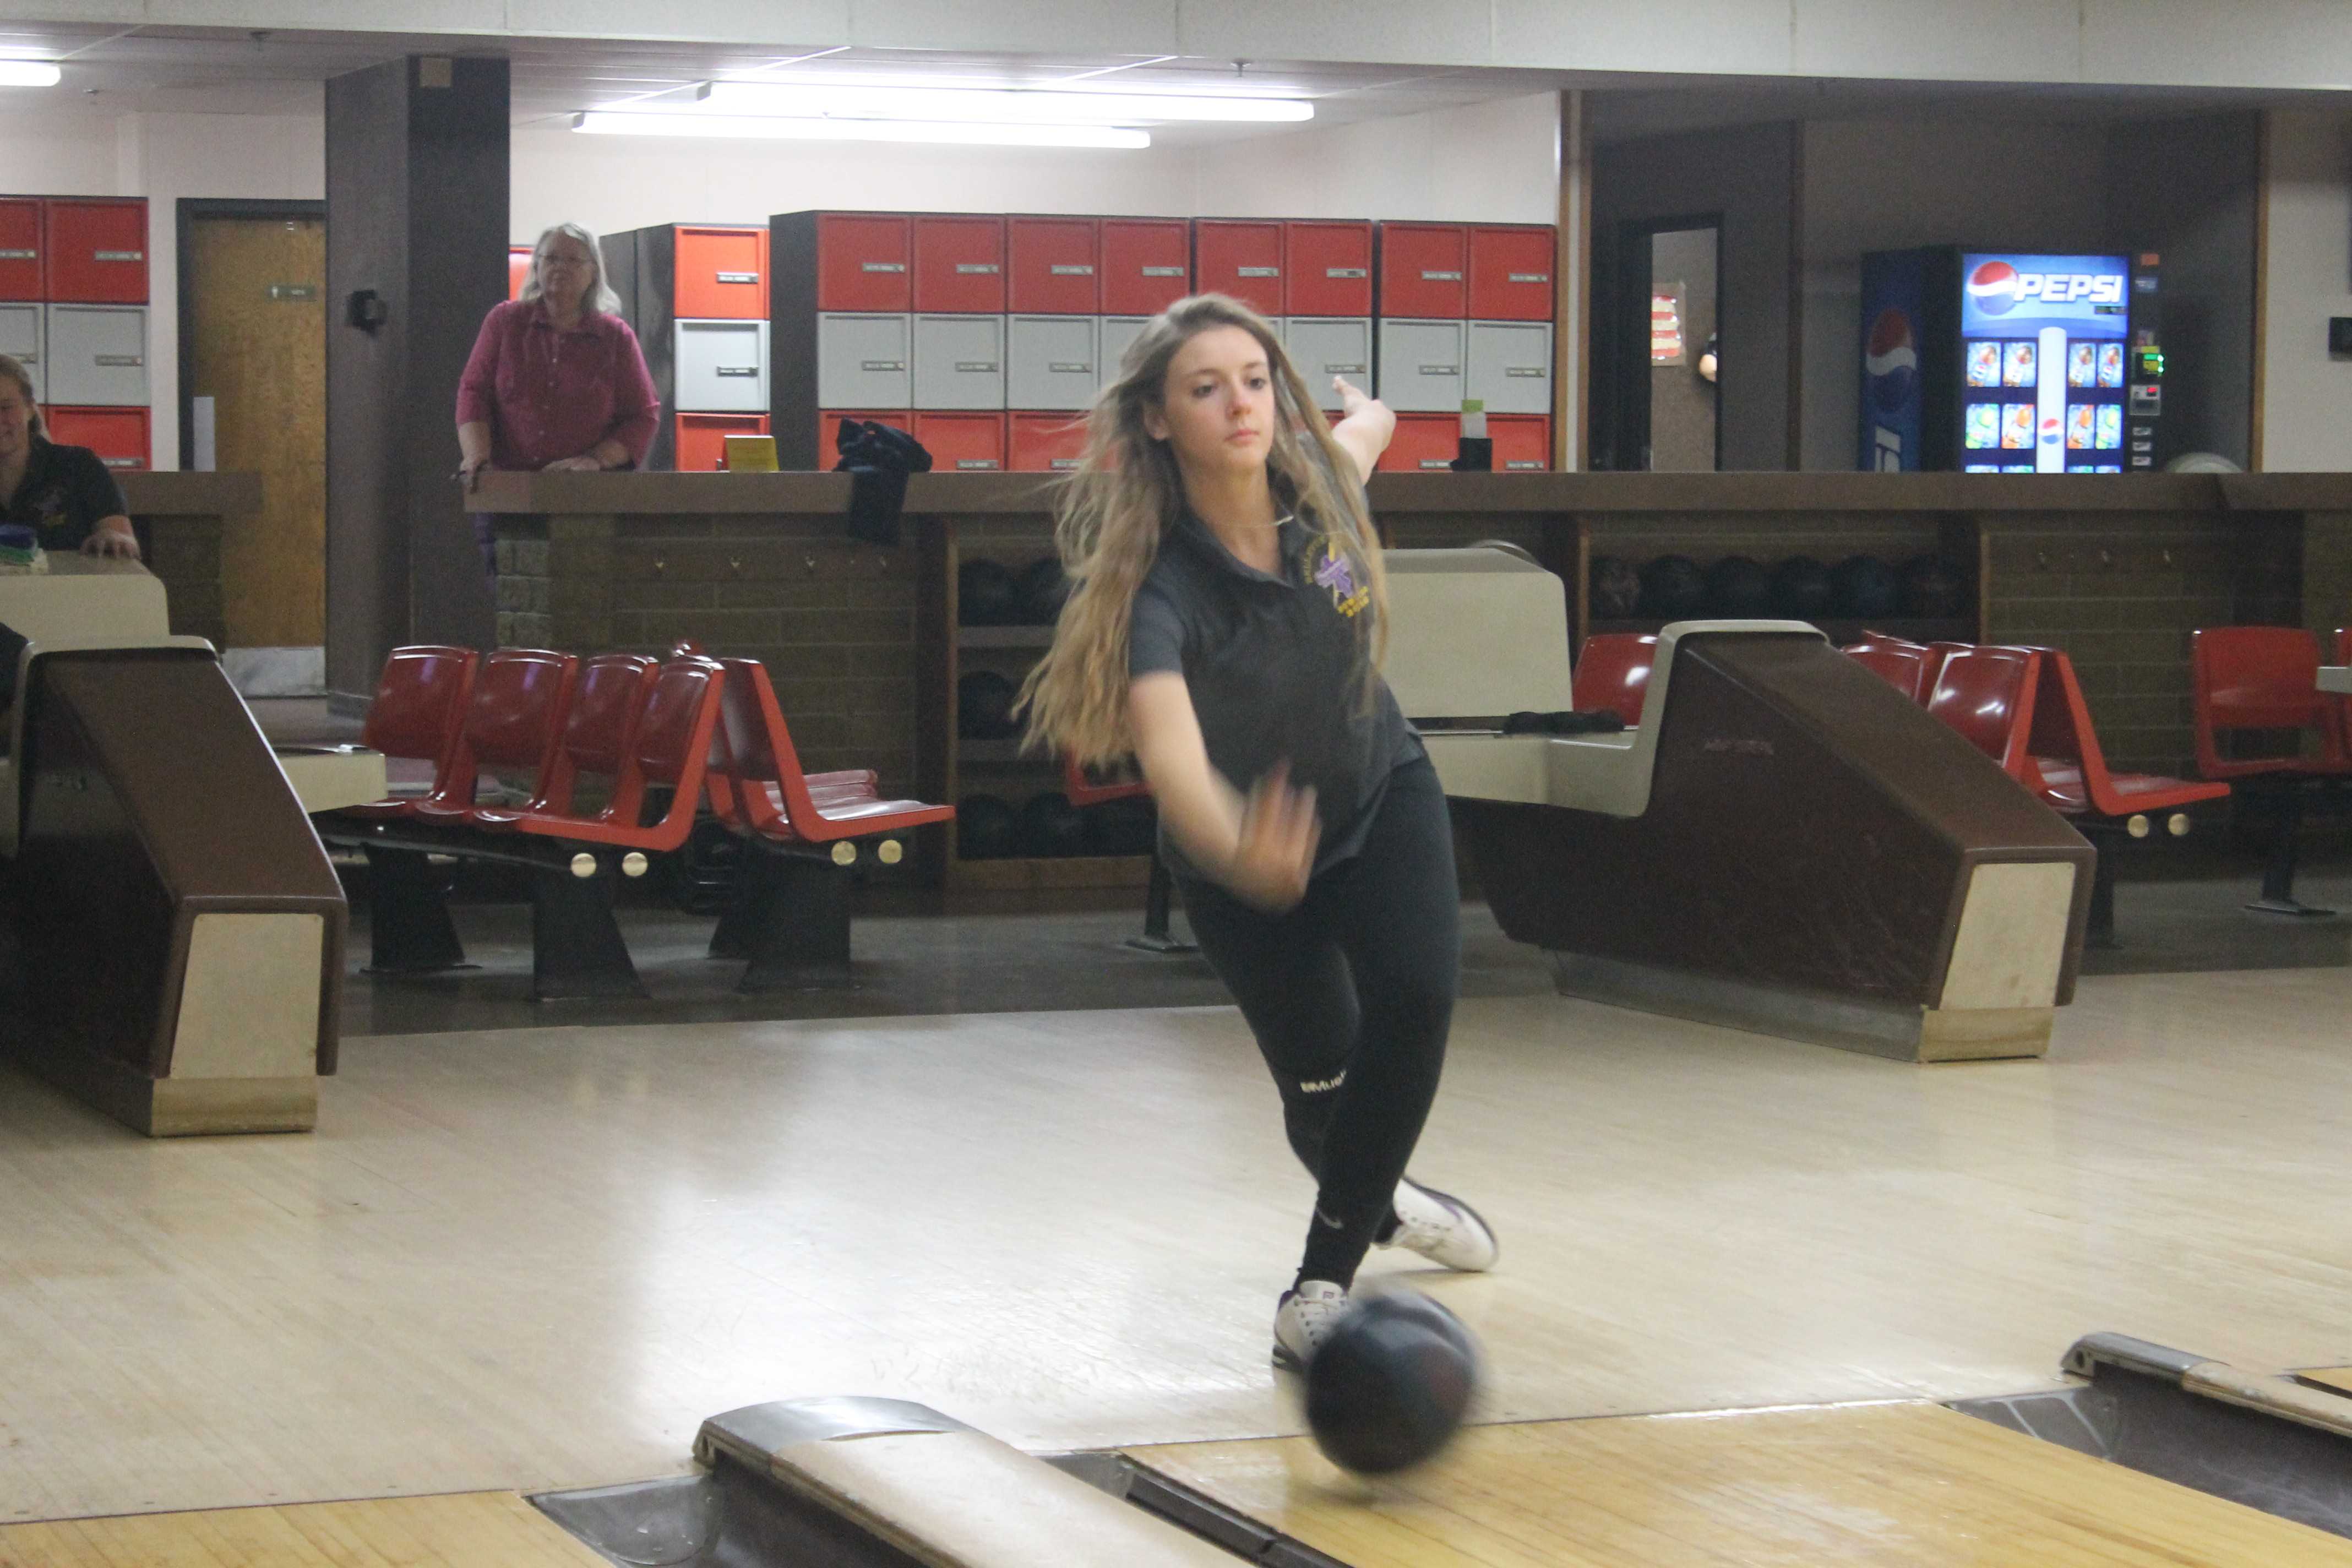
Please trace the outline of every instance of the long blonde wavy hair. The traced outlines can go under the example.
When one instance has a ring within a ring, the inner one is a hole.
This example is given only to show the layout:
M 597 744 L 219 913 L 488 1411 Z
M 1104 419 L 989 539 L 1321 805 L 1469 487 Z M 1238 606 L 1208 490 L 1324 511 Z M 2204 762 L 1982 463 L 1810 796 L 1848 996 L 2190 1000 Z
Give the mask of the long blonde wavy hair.
M 1171 444 L 1150 435 L 1145 414 L 1163 405 L 1170 365 L 1182 345 L 1202 331 L 1234 326 L 1252 333 L 1265 353 L 1274 394 L 1275 416 L 1267 465 L 1276 503 L 1344 557 L 1370 597 L 1367 613 L 1358 616 L 1366 694 L 1385 647 L 1387 600 L 1380 544 L 1351 458 L 1331 435 L 1326 417 L 1266 320 L 1224 294 L 1202 294 L 1181 299 L 1149 322 L 1123 356 L 1118 377 L 1097 396 L 1088 415 L 1084 453 L 1055 495 L 1056 542 L 1072 589 L 1060 613 L 1051 647 L 1025 680 L 1019 701 L 1026 709 L 1028 747 L 1071 754 L 1089 768 L 1117 764 L 1133 752 L 1128 709 L 1129 644 L 1133 599 L 1187 506 L 1181 476 Z

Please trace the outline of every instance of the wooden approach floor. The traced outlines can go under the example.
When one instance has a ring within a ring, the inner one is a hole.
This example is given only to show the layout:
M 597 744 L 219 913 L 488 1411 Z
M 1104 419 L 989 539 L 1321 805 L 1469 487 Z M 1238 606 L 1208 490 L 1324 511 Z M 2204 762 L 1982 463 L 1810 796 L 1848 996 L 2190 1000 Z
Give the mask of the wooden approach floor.
M 1236 1013 L 1220 1008 L 543 1029 L 352 1039 L 313 1134 L 150 1143 L 31 1082 L 0 1073 L 0 1522 L 413 1494 L 585 1488 L 682 1472 L 704 1416 L 762 1401 L 844 1394 L 913 1399 L 1036 1451 L 1296 1434 L 1300 1412 L 1267 1367 L 1269 1322 L 1312 1197 L 1284 1143 L 1275 1096 Z M 1465 1002 L 1418 1172 L 1484 1207 L 1505 1241 L 1496 1275 L 1415 1278 L 1463 1316 L 1487 1350 L 1485 1422 L 2002 1394 L 2056 1385 L 2059 1357 L 2084 1331 L 2116 1330 L 2252 1369 L 2352 1365 L 2352 971 L 2090 980 L 2044 1061 L 1922 1068 L 1541 995 Z M 1375 1275 L 1418 1261 L 1376 1254 Z
M 2304 1370 L 2296 1375 L 2305 1381 L 2333 1388 L 2352 1394 L 2352 1367 Z
M 1472 1427 L 1426 1468 L 1375 1481 L 1339 1472 L 1303 1436 L 1129 1449 L 1136 1461 L 1356 1568 L 2352 1568 L 2352 1542 L 2168 1483 L 1929 1404 L 1893 1404 L 1703 1415 L 1625 1417 Z
M 0 1568 L 411 1568 L 468 1565 L 500 1568 L 609 1568 L 604 1560 L 513 1492 L 473 1493 L 104 1518 L 0 1526 Z

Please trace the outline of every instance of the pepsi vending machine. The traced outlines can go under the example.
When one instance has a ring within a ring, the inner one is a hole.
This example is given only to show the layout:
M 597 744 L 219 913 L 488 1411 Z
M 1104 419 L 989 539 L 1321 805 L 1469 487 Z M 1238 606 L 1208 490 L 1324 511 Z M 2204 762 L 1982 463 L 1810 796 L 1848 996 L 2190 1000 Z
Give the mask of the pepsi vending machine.
M 2027 255 L 1935 248 L 1866 254 L 1862 268 L 1864 355 L 1858 466 L 1864 469 L 2032 473 L 2117 472 L 2155 468 L 2162 372 L 2157 257 Z

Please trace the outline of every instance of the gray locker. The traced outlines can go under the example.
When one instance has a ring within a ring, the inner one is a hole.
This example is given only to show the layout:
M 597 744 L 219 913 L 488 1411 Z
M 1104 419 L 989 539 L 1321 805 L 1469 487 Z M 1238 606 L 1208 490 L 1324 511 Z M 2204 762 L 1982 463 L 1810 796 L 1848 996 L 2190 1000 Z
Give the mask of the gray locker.
M 999 410 L 1005 407 L 1005 319 L 999 315 L 920 314 L 914 317 L 914 407 L 929 410 Z
M 1288 318 L 1285 331 L 1286 346 L 1293 363 L 1321 408 L 1336 411 L 1342 405 L 1331 382 L 1339 375 L 1369 394 L 1371 389 L 1372 324 L 1370 318 Z
M 1008 350 L 1008 407 L 1027 410 L 1075 410 L 1088 407 L 1100 385 L 1097 361 L 1098 336 L 1097 319 L 1090 316 L 1017 315 L 1011 318 Z
M 151 400 L 146 355 L 146 307 L 141 306 L 47 305 L 46 400 L 58 405 L 147 406 Z
M 819 313 L 817 338 L 818 405 L 824 409 L 906 409 L 913 407 L 911 318 L 905 314 Z
M 674 412 L 766 412 L 770 406 L 768 357 L 770 323 L 762 320 L 681 320 L 674 322 Z
M 0 303 L 0 353 L 19 360 L 33 380 L 35 402 L 42 402 L 45 370 L 43 363 L 44 307 L 37 303 Z
M 1439 320 L 1381 319 L 1379 328 L 1378 397 L 1397 412 L 1458 412 L 1465 395 L 1465 321 Z
M 1150 319 L 1143 316 L 1107 316 L 1099 319 L 1097 355 L 1098 384 L 1106 386 L 1117 379 L 1126 350 L 1136 341 Z
M 1511 414 L 1549 414 L 1551 406 L 1552 328 L 1549 322 L 1475 321 L 1468 323 L 1467 378 L 1465 397 L 1482 400 L 1487 412 Z

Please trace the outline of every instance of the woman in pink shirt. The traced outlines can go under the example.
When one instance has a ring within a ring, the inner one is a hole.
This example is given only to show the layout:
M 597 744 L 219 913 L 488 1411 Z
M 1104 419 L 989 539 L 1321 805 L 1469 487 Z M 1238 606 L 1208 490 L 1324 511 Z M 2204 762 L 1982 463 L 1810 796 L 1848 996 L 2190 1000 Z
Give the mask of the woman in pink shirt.
M 616 314 L 620 301 L 603 280 L 598 240 L 580 225 L 565 223 L 546 229 L 537 242 L 529 276 L 518 300 L 495 306 L 486 318 L 459 384 L 457 413 L 462 478 L 470 491 L 482 468 L 558 471 L 614 469 L 641 463 L 655 433 L 659 404 L 635 332 Z M 494 545 L 488 516 L 474 519 L 487 564 L 494 569 Z

